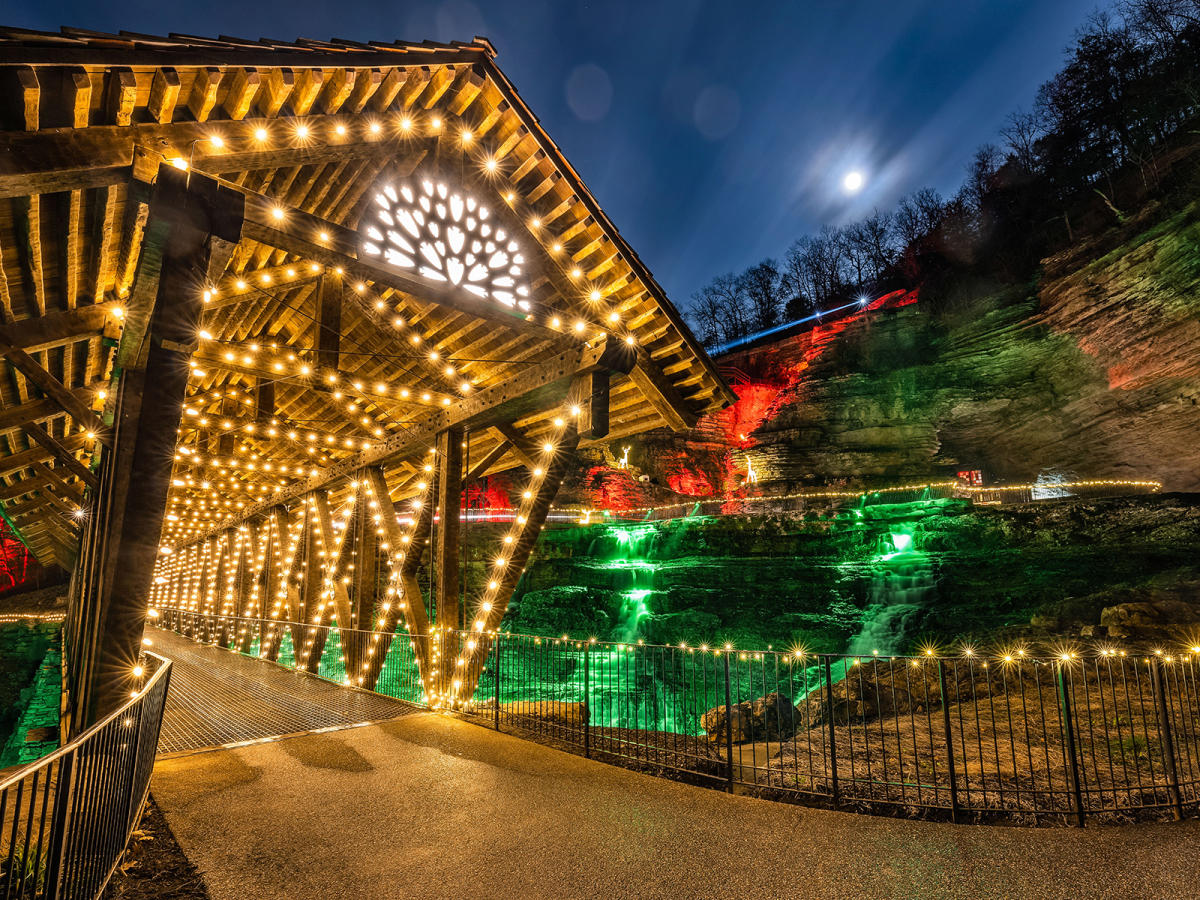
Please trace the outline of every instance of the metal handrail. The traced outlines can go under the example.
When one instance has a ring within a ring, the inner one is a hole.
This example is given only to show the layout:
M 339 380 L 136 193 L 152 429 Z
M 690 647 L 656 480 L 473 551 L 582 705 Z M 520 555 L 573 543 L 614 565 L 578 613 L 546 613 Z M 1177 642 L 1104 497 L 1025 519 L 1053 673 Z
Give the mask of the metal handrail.
M 158 663 L 145 684 L 127 701 L 60 748 L 0 781 L 0 897 L 38 900 L 93 900 L 101 895 L 118 864 L 147 797 L 170 676 L 171 662 L 158 654 L 145 653 Z
M 22 767 L 0 782 L 0 792 L 15 784 L 37 769 L 46 767 L 67 753 L 90 740 L 92 736 L 118 717 L 128 712 L 129 708 L 138 702 L 170 668 L 172 662 L 161 655 L 147 651 L 145 655 L 156 659 L 158 663 L 155 670 L 144 686 L 123 705 L 90 727 L 67 743 L 48 754 Z

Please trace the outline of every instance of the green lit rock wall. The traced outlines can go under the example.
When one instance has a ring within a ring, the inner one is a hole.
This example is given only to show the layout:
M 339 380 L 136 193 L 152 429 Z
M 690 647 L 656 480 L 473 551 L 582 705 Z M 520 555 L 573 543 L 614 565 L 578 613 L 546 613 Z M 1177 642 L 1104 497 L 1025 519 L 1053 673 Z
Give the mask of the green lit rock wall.
M 1200 497 L 1165 495 L 1143 498 L 1053 501 L 1003 508 L 974 509 L 961 501 L 940 500 L 846 508 L 812 519 L 742 516 L 685 518 L 643 525 L 598 525 L 548 530 L 543 534 L 506 616 L 504 628 L 516 632 L 670 644 L 733 643 L 740 648 L 795 647 L 827 652 L 904 652 L 928 641 L 974 640 L 983 642 L 1039 624 L 1047 634 L 1099 623 L 1101 609 L 1129 599 L 1169 596 L 1200 600 Z
M 61 629 L 58 624 L 42 623 L 32 624 L 17 623 L 0 626 L 0 733 L 5 737 L 0 753 L 0 768 L 28 763 L 57 748 L 61 690 Z

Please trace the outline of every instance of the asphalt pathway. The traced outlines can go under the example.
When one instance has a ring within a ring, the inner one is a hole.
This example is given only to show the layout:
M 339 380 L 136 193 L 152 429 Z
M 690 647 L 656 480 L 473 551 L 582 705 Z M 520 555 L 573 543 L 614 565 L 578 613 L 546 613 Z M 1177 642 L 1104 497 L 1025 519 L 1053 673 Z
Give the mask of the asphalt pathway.
M 186 853 L 202 872 L 213 900 L 366 898 L 717 897 L 789 898 L 1194 897 L 1200 877 L 1200 822 L 1078 829 L 957 826 L 825 811 L 725 794 L 626 771 L 437 714 L 417 713 L 379 724 L 158 761 L 151 790 Z

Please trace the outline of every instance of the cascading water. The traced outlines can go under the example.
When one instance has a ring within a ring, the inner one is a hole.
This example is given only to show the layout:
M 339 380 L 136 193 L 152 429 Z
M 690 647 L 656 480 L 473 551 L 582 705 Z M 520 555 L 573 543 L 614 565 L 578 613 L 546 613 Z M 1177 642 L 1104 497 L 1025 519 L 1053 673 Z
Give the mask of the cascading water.
M 865 612 L 862 630 L 849 641 L 846 652 L 851 655 L 878 653 L 884 655 L 893 655 L 902 651 L 912 625 L 925 608 L 928 596 L 935 586 L 934 569 L 929 556 L 915 547 L 914 538 L 911 528 L 900 528 L 880 537 L 879 551 L 871 560 L 870 604 Z
M 589 677 L 590 688 L 588 700 L 593 722 L 605 726 L 674 731 L 676 704 L 665 702 L 668 696 L 653 656 L 614 649 L 591 653 Z M 656 556 L 659 548 L 660 530 L 654 524 L 613 528 L 606 537 L 615 541 L 612 556 L 603 564 L 608 576 L 619 587 L 621 602 L 611 640 L 632 645 L 642 637 L 643 622 L 652 614 L 651 603 L 656 590 L 656 573 L 660 566 Z

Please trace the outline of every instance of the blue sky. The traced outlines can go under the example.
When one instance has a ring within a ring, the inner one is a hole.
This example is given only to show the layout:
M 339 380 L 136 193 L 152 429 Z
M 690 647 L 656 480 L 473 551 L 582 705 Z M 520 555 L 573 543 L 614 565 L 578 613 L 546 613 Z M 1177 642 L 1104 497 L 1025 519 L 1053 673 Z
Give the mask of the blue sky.
M 711 277 L 777 255 L 798 235 L 890 207 L 901 195 L 927 185 L 952 194 L 976 146 L 993 139 L 1011 109 L 1031 106 L 1037 87 L 1057 70 L 1073 33 L 1097 4 L 1078 0 L 983 2 L 924 0 L 702 2 L 509 0 L 389 3 L 355 0 L 318 4 L 301 0 L 211 0 L 202 4 L 165 4 L 143 0 L 9 0 L 1 17 L 4 25 L 52 29 L 64 24 L 109 31 L 174 32 L 249 37 L 381 40 L 470 39 L 478 33 L 494 41 L 501 65 L 668 293 L 680 306 Z M 840 180 L 851 169 L 866 175 L 863 191 L 847 197 Z

